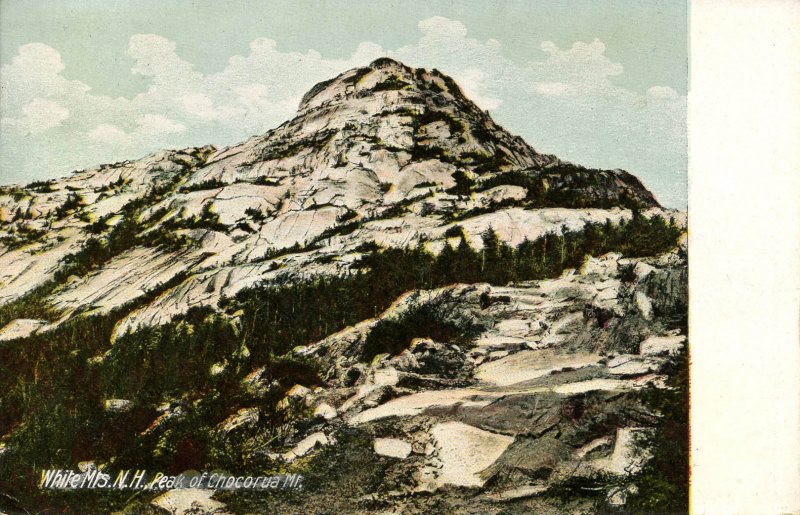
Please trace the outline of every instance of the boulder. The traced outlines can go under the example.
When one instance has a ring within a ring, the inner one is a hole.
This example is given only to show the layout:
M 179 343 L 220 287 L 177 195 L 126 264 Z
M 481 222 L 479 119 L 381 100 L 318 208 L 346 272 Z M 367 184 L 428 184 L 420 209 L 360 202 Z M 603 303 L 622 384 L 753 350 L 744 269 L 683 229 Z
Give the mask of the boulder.
M 412 445 L 405 440 L 394 438 L 377 438 L 374 442 L 373 447 L 376 454 L 401 459 L 407 458 L 412 453 Z

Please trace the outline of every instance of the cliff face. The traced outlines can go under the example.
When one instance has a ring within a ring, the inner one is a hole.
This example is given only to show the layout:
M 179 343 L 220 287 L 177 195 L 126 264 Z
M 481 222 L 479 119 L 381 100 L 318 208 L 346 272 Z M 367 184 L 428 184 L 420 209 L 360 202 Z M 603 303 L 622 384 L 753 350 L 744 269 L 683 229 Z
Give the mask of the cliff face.
M 235 342 L 221 356 L 199 354 L 197 378 L 210 391 L 138 390 L 99 385 L 96 400 L 111 412 L 132 410 L 148 422 L 134 439 L 147 456 L 205 395 L 219 395 L 219 377 L 225 377 L 227 406 L 203 412 L 204 442 L 236 447 L 223 452 L 205 443 L 193 467 L 219 463 L 220 453 L 256 454 L 270 463 L 305 463 L 312 477 L 315 460 L 365 460 L 364 470 L 382 470 L 388 479 L 367 492 L 377 509 L 428 510 L 419 492 L 436 492 L 430 503 L 466 510 L 457 488 L 472 488 L 482 512 L 503 511 L 503 504 L 560 508 L 558 502 L 535 497 L 574 477 L 626 476 L 642 467 L 632 456 L 637 436 L 657 415 L 634 415 L 638 392 L 668 382 L 663 370 L 684 346 L 681 321 L 685 316 L 685 252 L 676 242 L 685 214 L 663 209 L 638 179 L 624 171 L 590 170 L 539 152 L 501 127 L 463 95 L 452 79 L 435 70 L 414 69 L 386 58 L 314 86 L 303 98 L 295 119 L 237 146 L 164 151 L 141 160 L 97 167 L 46 183 L 4 187 L 0 194 L 0 350 L 12 357 L 20 342 L 57 341 L 76 327 L 99 325 L 74 366 L 117 375 L 126 348 L 141 360 L 147 352 L 138 341 L 168 323 L 180 343 L 211 323 L 210 335 Z M 321 314 L 303 326 L 289 322 L 298 310 L 323 309 L 314 297 L 288 307 L 273 299 L 300 295 L 290 286 L 323 280 L 342 288 L 343 301 L 324 308 L 343 311 L 334 321 Z M 285 352 L 316 370 L 297 386 L 274 370 L 275 358 Z M 389 266 L 417 271 L 400 279 L 387 272 L 387 291 L 400 296 L 390 305 L 358 281 L 378 281 L 376 269 Z M 21 409 L 0 426 L 0 441 L 12 442 L 33 415 Z M 38 381 L 39 368 L 9 367 L 9 380 Z M 356 291 L 376 299 L 370 310 L 344 301 Z M 323 510 L 331 485 L 322 481 L 311 505 Z M 625 500 L 629 490 L 603 487 L 613 505 Z M 370 511 L 370 501 L 352 501 L 339 509 Z M 270 327 L 289 327 L 280 350 Z M 147 376 L 135 359 L 126 365 L 131 376 Z M 88 458 L 113 464 L 117 450 Z M 342 443 L 315 458 L 314 446 Z M 274 506 L 282 512 L 302 509 L 289 502 Z M 399 252 L 396 262 L 387 258 L 391 249 L 417 249 Z M 277 412 L 287 425 L 275 434 Z M 308 339 L 294 341 L 311 323 Z M 255 445 L 269 432 L 272 444 Z M 10 393 L 5 405 L 14 406 L 19 400 Z M 292 351 L 287 342 L 307 344 Z

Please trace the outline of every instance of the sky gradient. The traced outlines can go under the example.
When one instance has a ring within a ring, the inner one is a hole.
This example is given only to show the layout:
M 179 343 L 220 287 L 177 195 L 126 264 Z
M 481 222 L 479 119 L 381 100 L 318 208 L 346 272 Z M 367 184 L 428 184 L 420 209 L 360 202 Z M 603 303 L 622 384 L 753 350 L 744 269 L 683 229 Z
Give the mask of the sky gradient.
M 422 1 L 382 2 L 352 1 L 235 2 L 219 1 L 1 0 L 0 13 L 0 183 L 25 182 L 63 175 L 71 170 L 105 162 L 137 158 L 155 150 L 207 144 L 230 145 L 291 119 L 301 95 L 317 82 L 386 54 L 413 66 L 435 67 L 453 76 L 469 96 L 511 132 L 521 135 L 537 150 L 592 167 L 623 168 L 639 176 L 665 206 L 686 207 L 687 5 L 678 1 Z

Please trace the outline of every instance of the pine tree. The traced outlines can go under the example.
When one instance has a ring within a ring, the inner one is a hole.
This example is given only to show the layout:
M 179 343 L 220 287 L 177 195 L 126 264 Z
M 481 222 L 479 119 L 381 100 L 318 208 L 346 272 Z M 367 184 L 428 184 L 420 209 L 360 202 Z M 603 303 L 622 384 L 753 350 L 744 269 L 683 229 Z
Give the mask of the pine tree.
M 449 243 L 445 241 L 444 247 L 437 257 L 433 269 L 433 282 L 435 286 L 439 286 L 455 282 L 456 253 Z
M 455 251 L 456 281 L 461 282 L 470 283 L 479 282 L 481 279 L 481 260 L 479 254 L 471 247 L 462 235 L 458 246 Z
M 489 226 L 482 234 L 483 248 L 481 254 L 481 271 L 485 281 L 495 285 L 498 281 L 498 267 L 500 259 L 500 243 L 499 236 L 493 228 Z
M 515 250 L 511 246 L 504 242 L 501 245 L 497 262 L 495 274 L 496 274 L 496 284 L 503 285 L 510 283 L 508 282 L 516 281 L 516 277 L 514 263 Z

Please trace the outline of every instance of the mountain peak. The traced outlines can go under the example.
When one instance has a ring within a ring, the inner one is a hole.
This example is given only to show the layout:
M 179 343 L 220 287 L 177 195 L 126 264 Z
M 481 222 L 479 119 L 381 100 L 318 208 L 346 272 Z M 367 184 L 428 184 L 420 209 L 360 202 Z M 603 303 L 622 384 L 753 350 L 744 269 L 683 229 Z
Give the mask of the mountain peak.
M 319 134 L 321 129 L 335 131 L 334 139 L 346 138 L 345 146 L 353 146 L 358 139 L 372 141 L 373 145 L 367 150 L 386 149 L 394 153 L 406 152 L 412 161 L 435 159 L 474 171 L 476 167 L 499 169 L 538 168 L 558 161 L 555 157 L 538 153 L 520 138 L 510 134 L 494 122 L 488 114 L 466 97 L 453 79 L 435 69 L 413 68 L 395 60 L 383 57 L 366 66 L 349 70 L 329 80 L 317 84 L 303 96 L 296 118 L 288 123 L 297 129 L 296 133 Z
M 453 78 L 436 69 L 414 68 L 384 56 L 363 67 L 355 68 L 314 86 L 302 99 L 296 118 L 280 128 L 295 139 L 301 133 L 318 143 L 321 132 L 330 131 L 326 146 L 328 161 L 335 167 L 349 162 L 357 168 L 374 169 L 373 162 L 359 165 L 365 155 L 377 152 L 387 153 L 403 166 L 419 162 L 438 161 L 437 165 L 449 175 L 459 172 L 471 180 L 481 178 L 503 184 L 523 185 L 538 190 L 534 197 L 554 188 L 560 190 L 558 204 L 569 197 L 592 197 L 573 204 L 584 207 L 599 206 L 651 207 L 659 204 L 636 178 L 625 172 L 590 170 L 561 161 L 555 156 L 539 153 L 520 137 L 510 134 L 464 94 Z M 523 173 L 520 177 L 491 178 L 494 174 Z
M 103 273 L 86 275 L 100 265 L 91 261 L 93 246 L 102 241 L 119 253 L 113 259 L 125 259 L 181 252 L 182 274 L 192 270 L 208 271 L 208 278 L 234 270 L 243 277 L 273 277 L 283 265 L 272 259 L 281 252 L 306 248 L 354 249 L 374 241 L 400 246 L 445 239 L 460 227 L 476 242 L 488 227 L 510 227 L 508 237 L 537 239 L 545 231 L 559 231 L 563 225 L 579 227 L 590 220 L 620 219 L 626 209 L 659 208 L 654 196 L 632 175 L 623 171 L 593 170 L 561 161 L 555 156 L 539 153 L 519 137 L 509 133 L 463 94 L 454 80 L 439 71 L 411 67 L 386 57 L 314 86 L 302 100 L 297 116 L 264 134 L 224 149 L 200 148 L 160 153 L 138 160 L 87 169 L 59 181 L 0 189 L 0 263 L 9 273 L 0 276 L 0 301 L 17 298 L 52 280 L 65 282 L 72 275 L 85 277 L 84 283 L 70 282 L 70 287 L 53 294 L 52 304 L 65 312 L 78 312 L 87 305 L 107 304 L 108 310 L 133 299 L 114 291 L 116 263 Z M 321 258 L 320 267 L 349 267 L 353 263 L 311 253 L 279 273 L 310 273 Z M 119 328 L 152 323 L 166 316 L 156 307 Z M 174 277 L 172 267 L 169 274 L 144 277 L 139 291 L 145 292 Z M 59 263 L 74 253 L 90 261 L 58 273 Z M 214 304 L 224 292 L 216 288 L 214 295 L 197 294 Z
M 422 100 L 427 97 L 439 106 L 449 103 L 454 103 L 462 110 L 472 112 L 481 117 L 485 116 L 484 111 L 467 98 L 454 79 L 436 69 L 414 68 L 387 57 L 382 57 L 371 62 L 368 66 L 351 69 L 331 79 L 318 83 L 303 96 L 298 109 L 298 114 L 337 102 L 369 98 L 377 96 L 380 101 L 396 102 L 404 100 L 410 104 L 423 105 Z
M 407 70 L 411 68 L 402 63 L 394 59 L 387 57 L 382 57 L 377 59 L 376 59 L 369 64 L 369 67 L 374 69 L 387 68 L 405 69 Z

